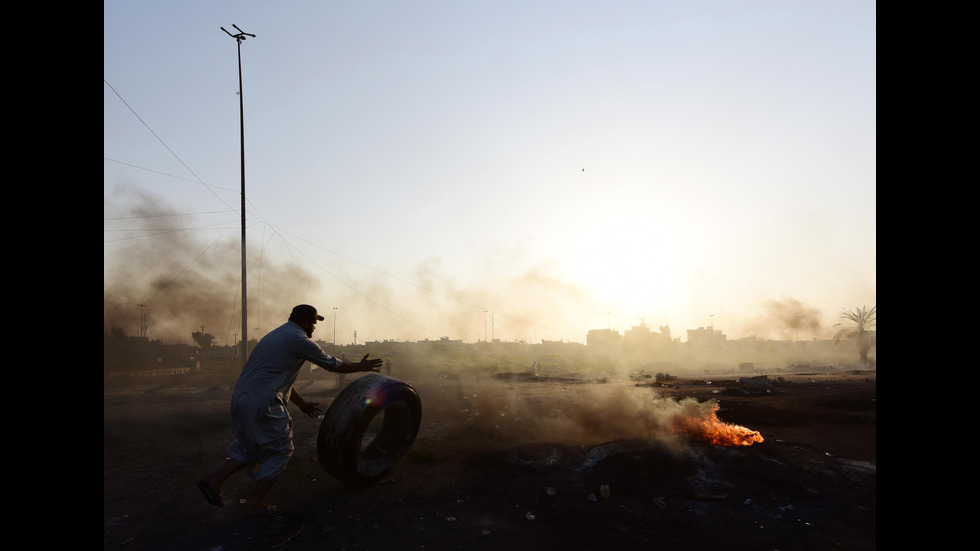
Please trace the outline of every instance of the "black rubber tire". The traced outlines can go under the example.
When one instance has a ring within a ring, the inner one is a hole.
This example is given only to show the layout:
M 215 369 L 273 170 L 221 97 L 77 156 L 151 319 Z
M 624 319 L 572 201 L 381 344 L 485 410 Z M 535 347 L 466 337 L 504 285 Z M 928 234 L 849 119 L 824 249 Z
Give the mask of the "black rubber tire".
M 409 450 L 417 435 L 421 420 L 421 400 L 412 386 L 391 377 L 373 373 L 358 377 L 339 393 L 326 412 L 320 426 L 317 444 L 318 458 L 323 470 L 336 478 L 354 486 L 368 486 L 382 479 Z

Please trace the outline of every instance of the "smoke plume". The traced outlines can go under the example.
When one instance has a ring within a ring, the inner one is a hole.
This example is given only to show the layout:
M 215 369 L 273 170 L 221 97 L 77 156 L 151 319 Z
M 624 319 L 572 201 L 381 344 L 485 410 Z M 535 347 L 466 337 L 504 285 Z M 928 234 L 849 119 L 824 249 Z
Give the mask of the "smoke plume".
M 667 442 L 678 442 L 676 430 L 680 419 L 705 419 L 712 414 L 714 403 L 700 403 L 693 399 L 676 400 L 660 396 L 649 387 L 624 387 L 620 385 L 587 385 L 521 384 L 517 387 L 502 383 L 468 381 L 464 383 L 439 383 L 435 388 L 424 382 L 418 384 L 419 391 L 426 396 L 426 419 L 444 420 L 440 437 L 455 445 L 492 446 L 545 441 L 571 443 L 594 444 L 620 439 L 658 439 Z M 439 427 L 434 425 L 427 428 L 429 434 Z
M 152 339 L 182 342 L 190 341 L 191 334 L 202 329 L 216 337 L 216 344 L 230 344 L 240 339 L 241 301 L 241 245 L 227 225 L 214 233 L 216 237 L 211 243 L 200 239 L 200 229 L 191 230 L 189 217 L 176 215 L 173 208 L 148 194 L 129 192 L 116 199 L 125 203 L 124 215 L 114 218 L 115 225 L 123 227 L 106 238 L 104 272 L 104 334 L 120 327 L 128 335 L 140 334 L 140 316 L 145 320 L 147 335 Z M 260 250 L 249 250 L 251 272 L 262 276 L 249 286 L 249 313 L 264 323 L 285 323 L 292 305 L 307 297 L 296 290 L 294 282 L 304 280 L 298 270 L 263 261 Z M 260 327 L 261 323 L 250 323 L 250 328 L 267 332 L 274 326 Z M 106 204 L 106 213 L 119 211 L 118 205 Z M 249 338 L 258 338 L 262 334 L 250 334 Z

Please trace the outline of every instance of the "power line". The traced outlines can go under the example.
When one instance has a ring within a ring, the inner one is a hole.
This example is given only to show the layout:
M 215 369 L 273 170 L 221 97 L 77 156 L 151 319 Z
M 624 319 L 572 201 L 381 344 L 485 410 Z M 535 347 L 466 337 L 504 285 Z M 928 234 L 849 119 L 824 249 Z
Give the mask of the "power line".
M 125 166 L 142 170 L 169 177 L 207 186 L 207 187 L 237 193 L 238 190 L 231 189 L 218 186 L 213 186 L 204 182 L 197 180 L 176 175 L 145 167 L 129 163 L 106 157 L 104 157 L 104 161 L 111 162 Z
M 220 197 L 209 185 L 205 184 L 167 144 L 155 132 L 111 85 L 104 77 L 104 84 L 109 87 L 117 97 L 144 126 L 176 160 L 194 176 L 196 182 L 202 185 L 227 207 L 233 208 Z
M 224 188 L 214 188 L 202 181 L 143 119 L 115 89 L 104 79 L 105 84 L 130 111 L 177 161 L 193 175 L 194 180 L 150 169 L 104 157 L 104 160 L 156 173 L 161 175 L 201 184 L 232 212 L 239 212 L 221 198 L 213 189 L 232 191 Z M 290 234 L 294 237 L 347 261 L 376 272 L 386 277 L 412 286 L 423 291 L 481 311 L 486 310 L 487 306 L 474 304 L 405 279 L 358 261 L 297 236 Z M 434 336 L 440 335 L 395 312 L 384 305 L 372 299 L 336 275 L 319 265 L 304 252 L 304 256 L 325 273 L 329 275 L 364 299 L 398 319 L 403 321 Z M 150 231 L 154 233 L 105 241 L 108 242 L 157 236 L 182 231 L 192 231 L 206 229 L 208 226 L 178 229 L 142 230 L 104 230 L 108 231 Z M 527 326 L 536 327 L 560 334 L 570 335 L 572 334 L 501 314 L 505 317 Z M 283 232 L 270 224 L 257 214 L 258 218 L 275 232 L 284 243 L 291 245 L 283 236 Z M 191 266 L 189 264 L 150 298 L 155 297 L 167 287 Z M 314 283 L 304 272 L 304 276 L 310 286 L 314 288 Z M 293 262 L 300 265 L 293 256 Z M 226 222 L 212 224 L 217 226 Z M 254 210 L 254 204 L 248 203 Z
M 183 217 L 181 216 L 195 216 L 217 214 L 233 213 L 238 211 L 203 211 L 205 212 L 187 213 L 155 214 L 151 215 L 131 216 L 110 217 L 104 218 L 104 221 L 131 220 L 147 219 L 152 218 Z

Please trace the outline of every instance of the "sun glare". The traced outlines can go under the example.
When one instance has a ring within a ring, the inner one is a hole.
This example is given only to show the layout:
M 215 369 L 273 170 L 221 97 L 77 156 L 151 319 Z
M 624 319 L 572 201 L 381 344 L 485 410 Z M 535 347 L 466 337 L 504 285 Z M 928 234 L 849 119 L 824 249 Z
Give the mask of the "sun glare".
M 639 317 L 663 311 L 668 307 L 677 282 L 677 257 L 675 247 L 665 235 L 658 235 L 649 224 L 625 220 L 593 226 L 590 231 L 583 233 L 577 241 L 574 254 L 567 261 L 569 276 L 601 302 L 620 315 Z

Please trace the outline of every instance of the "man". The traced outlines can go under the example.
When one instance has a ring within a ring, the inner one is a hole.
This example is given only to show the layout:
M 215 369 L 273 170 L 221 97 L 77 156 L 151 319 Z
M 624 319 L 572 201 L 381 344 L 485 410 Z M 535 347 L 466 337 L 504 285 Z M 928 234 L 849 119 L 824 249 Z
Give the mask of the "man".
M 380 359 L 368 360 L 367 354 L 357 363 L 337 359 L 326 354 L 311 338 L 317 322 L 324 320 L 312 306 L 304 304 L 294 307 L 288 321 L 262 338 L 250 355 L 236 384 L 231 404 L 232 430 L 237 439 L 227 447 L 229 458 L 217 470 L 201 479 L 198 485 L 207 502 L 222 508 L 221 486 L 227 477 L 247 467 L 249 476 L 257 482 L 246 509 L 246 516 L 276 515 L 279 509 L 266 503 L 265 498 L 283 471 L 293 451 L 291 418 L 287 410 L 287 400 L 292 402 L 304 413 L 314 418 L 322 414 L 317 404 L 305 401 L 293 386 L 302 365 L 308 361 L 330 371 L 341 373 L 378 371 L 382 363 Z

